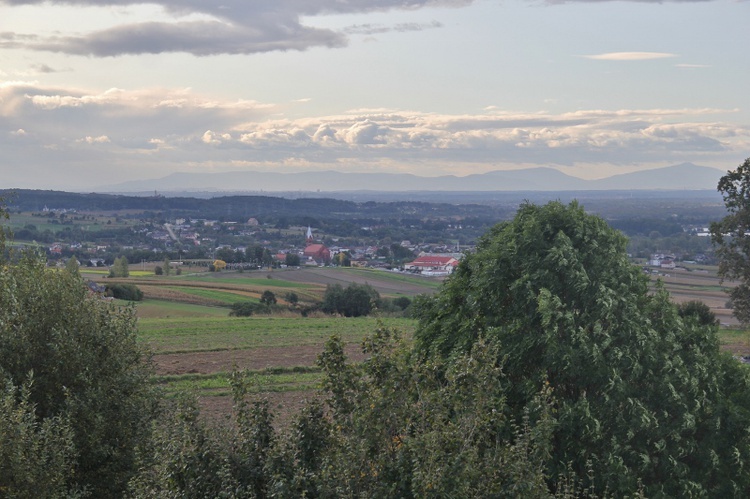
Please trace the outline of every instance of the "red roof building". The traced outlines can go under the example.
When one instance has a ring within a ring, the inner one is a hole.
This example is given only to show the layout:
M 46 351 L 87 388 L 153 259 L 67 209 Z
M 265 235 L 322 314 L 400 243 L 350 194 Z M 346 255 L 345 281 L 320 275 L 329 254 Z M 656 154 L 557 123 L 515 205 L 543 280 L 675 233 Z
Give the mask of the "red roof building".
M 319 264 L 329 264 L 331 260 L 331 254 L 329 249 L 325 245 L 321 244 L 309 244 L 304 251 L 304 255 L 305 259 L 312 260 Z
M 425 272 L 448 273 L 452 273 L 459 262 L 456 258 L 449 256 L 422 255 L 410 263 L 405 264 L 404 268 L 408 270 Z

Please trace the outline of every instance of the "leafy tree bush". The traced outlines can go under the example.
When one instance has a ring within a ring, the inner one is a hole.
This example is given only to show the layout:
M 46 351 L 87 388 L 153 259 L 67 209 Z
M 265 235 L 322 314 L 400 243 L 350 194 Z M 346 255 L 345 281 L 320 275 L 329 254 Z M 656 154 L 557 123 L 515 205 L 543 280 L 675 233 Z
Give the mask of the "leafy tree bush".
M 739 284 L 731 289 L 729 293 L 733 307 L 734 316 L 744 324 L 750 324 L 750 265 L 750 233 L 748 229 L 748 220 L 750 216 L 750 157 L 734 170 L 730 171 L 720 179 L 717 189 L 722 194 L 728 213 L 722 220 L 711 224 L 711 236 L 716 248 L 715 254 L 719 260 L 719 276 L 723 279 L 738 280 Z
M 135 316 L 133 309 L 119 309 L 95 296 L 90 296 L 82 280 L 70 273 L 47 269 L 43 260 L 35 255 L 26 253 L 16 264 L 0 266 L 0 376 L 5 378 L 6 387 L 21 387 L 21 392 L 16 394 L 16 407 L 26 414 L 32 409 L 36 420 L 31 427 L 24 417 L 16 418 L 13 431 L 20 432 L 28 445 L 34 445 L 31 433 L 51 443 L 48 467 L 59 463 L 65 471 L 66 456 L 71 456 L 72 470 L 60 486 L 72 490 L 84 490 L 94 497 L 115 497 L 122 493 L 128 480 L 136 472 L 134 460 L 136 448 L 147 440 L 149 421 L 153 414 L 154 400 L 145 352 L 137 341 Z M 55 471 L 35 470 L 33 474 L 49 476 Z M 5 389 L 5 402 L 13 388 Z M 29 497 L 37 492 L 31 488 Z M 65 437 L 69 429 L 72 438 Z M 42 459 L 43 453 L 33 459 Z
M 287 253 L 285 257 L 285 264 L 288 266 L 300 266 L 301 262 L 300 257 L 298 254 L 292 253 Z
M 271 306 L 276 304 L 277 300 L 275 295 L 272 291 L 268 290 L 265 290 L 262 294 L 259 302 L 266 306 Z
M 65 267 L 67 271 L 75 275 L 80 275 L 80 265 L 77 259 L 73 256 L 71 256 L 66 262 Z
M 297 304 L 299 301 L 299 297 L 296 293 L 292 292 L 289 292 L 285 294 L 285 300 L 289 303 L 293 305 Z
M 75 491 L 70 488 L 70 478 L 74 475 L 75 447 L 70 423 L 66 417 L 59 416 L 46 418 L 42 421 L 37 420 L 34 404 L 30 400 L 30 392 L 34 380 L 30 378 L 20 390 L 8 379 L 0 379 L 0 496 L 5 497 L 29 498 L 36 497 L 62 497 L 73 496 Z
M 380 295 L 373 287 L 368 284 L 362 284 L 352 283 L 345 288 L 337 284 L 327 286 L 323 301 L 321 308 L 324 312 L 331 314 L 340 314 L 346 317 L 355 317 L 368 315 L 377 306 L 380 299 Z
M 708 305 L 699 300 L 690 300 L 692 301 L 685 302 L 678 305 L 678 314 L 683 318 L 693 317 L 703 326 L 719 325 L 719 321 Z
M 163 267 L 157 265 L 157 266 L 154 267 L 154 274 L 157 275 L 162 275 L 164 274 L 164 270 Z
M 141 301 L 143 298 L 143 291 L 135 285 L 131 284 L 126 284 L 116 283 L 114 284 L 106 284 L 105 288 L 106 290 L 106 295 L 118 299 L 130 301 Z
M 238 302 L 231 305 L 230 316 L 245 317 L 251 316 L 257 313 L 264 313 L 268 312 L 269 308 L 265 305 L 257 302 L 246 301 L 244 302 Z
M 750 471 L 745 464 L 750 458 L 750 379 L 746 368 L 720 352 L 715 325 L 681 317 L 664 290 L 649 293 L 646 277 L 627 260 L 625 238 L 598 217 L 587 215 L 579 205 L 554 203 L 543 206 L 523 205 L 512 221 L 498 225 L 482 238 L 474 255 L 467 255 L 436 297 L 422 302 L 415 344 L 422 359 L 447 359 L 469 352 L 478 341 L 487 341 L 497 347 L 497 361 L 502 361 L 508 377 L 507 403 L 515 416 L 549 383 L 555 398 L 556 411 L 552 455 L 546 463 L 551 478 L 569 470 L 582 481 L 593 469 L 596 487 L 619 497 L 635 493 L 641 483 L 648 496 L 687 497 L 701 495 L 728 497 L 743 495 L 750 487 Z
M 115 259 L 109 273 L 109 277 L 129 277 L 129 265 L 128 261 L 126 257 L 122 256 Z

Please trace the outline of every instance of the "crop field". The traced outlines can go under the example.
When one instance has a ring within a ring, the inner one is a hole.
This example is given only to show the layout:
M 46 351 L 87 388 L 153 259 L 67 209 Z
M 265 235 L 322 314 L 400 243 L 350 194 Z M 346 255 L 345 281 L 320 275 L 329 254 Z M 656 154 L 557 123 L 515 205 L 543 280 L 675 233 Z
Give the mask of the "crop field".
M 220 417 L 229 413 L 231 401 L 230 373 L 240 369 L 252 375 L 254 391 L 269 399 L 282 414 L 292 412 L 301 406 L 306 399 L 312 396 L 320 381 L 320 372 L 315 363 L 326 341 L 333 335 L 339 335 L 347 345 L 345 351 L 352 360 L 358 361 L 364 359 L 359 347 L 364 337 L 381 325 L 399 328 L 405 336 L 411 336 L 415 324 L 414 320 L 389 318 L 275 317 L 153 317 L 140 316 L 139 321 L 140 338 L 154 351 L 155 380 L 168 396 L 181 392 L 189 392 L 197 396 L 208 417 Z
M 313 396 L 322 376 L 316 366 L 316 359 L 330 335 L 339 335 L 346 343 L 346 354 L 354 361 L 364 360 L 360 348 L 363 339 L 381 324 L 400 329 L 406 338 L 411 338 L 417 321 L 401 318 L 347 318 L 323 316 L 302 317 L 297 313 L 283 310 L 287 305 L 283 297 L 293 291 L 302 303 L 320 300 L 328 284 L 369 283 L 384 296 L 394 297 L 436 292 L 442 281 L 404 274 L 362 269 L 310 268 L 242 272 L 198 273 L 184 269 L 182 275 L 160 276 L 132 272 L 131 277 L 124 279 L 105 279 L 99 274 L 98 282 L 126 282 L 139 285 L 146 298 L 135 305 L 139 323 L 140 339 L 151 348 L 156 372 L 155 381 L 169 397 L 184 391 L 196 394 L 207 417 L 220 418 L 229 413 L 231 405 L 230 375 L 235 370 L 245 370 L 253 380 L 252 390 L 269 399 L 275 411 L 283 417 L 301 407 L 304 400 Z M 709 305 L 722 324 L 720 335 L 722 348 L 736 355 L 750 355 L 750 335 L 739 327 L 726 306 L 726 291 L 733 283 L 719 283 L 715 267 L 693 266 L 688 269 L 670 269 L 651 276 L 653 290 L 659 280 L 677 303 L 698 299 Z M 244 301 L 257 301 L 266 289 L 276 295 L 282 310 L 268 316 L 229 317 L 230 305 Z
M 231 402 L 230 373 L 241 369 L 252 377 L 253 383 L 251 390 L 267 398 L 281 415 L 293 412 L 314 394 L 322 376 L 315 362 L 331 335 L 339 335 L 346 344 L 345 352 L 354 362 L 364 359 L 360 347 L 363 339 L 381 325 L 398 328 L 407 339 L 413 334 L 416 323 L 413 319 L 386 317 L 341 318 L 321 315 L 304 317 L 293 311 L 285 311 L 287 293 L 294 292 L 302 304 L 321 300 L 327 284 L 338 283 L 345 286 L 350 282 L 368 282 L 386 296 L 404 296 L 434 292 L 440 281 L 384 272 L 350 271 L 346 269 L 300 269 L 241 272 L 200 273 L 184 268 L 182 275 L 156 276 L 151 272 L 136 272 L 133 264 L 130 278 L 106 279 L 102 273 L 87 275 L 101 283 L 123 282 L 136 285 L 144 292 L 144 300 L 135 304 L 140 338 L 152 351 L 155 370 L 155 381 L 168 397 L 186 391 L 197 396 L 207 417 L 220 418 L 230 413 Z M 247 301 L 257 302 L 266 289 L 275 294 L 282 309 L 269 316 L 229 317 L 231 304 Z

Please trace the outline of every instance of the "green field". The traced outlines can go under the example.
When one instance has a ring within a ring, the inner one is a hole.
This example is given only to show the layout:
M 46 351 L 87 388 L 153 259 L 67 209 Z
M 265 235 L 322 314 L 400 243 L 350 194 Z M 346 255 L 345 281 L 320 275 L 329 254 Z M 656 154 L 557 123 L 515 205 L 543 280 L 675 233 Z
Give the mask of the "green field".
M 205 282 L 220 283 L 238 285 L 238 284 L 257 287 L 271 287 L 300 289 L 309 288 L 311 284 L 287 281 L 283 280 L 283 272 L 276 272 L 268 275 L 273 275 L 273 278 L 246 277 L 249 273 L 229 272 L 223 272 L 221 273 L 209 273 L 195 274 L 185 277 L 185 280 L 195 282 Z
M 184 317 L 180 318 L 139 318 L 140 339 L 149 344 L 155 353 L 177 353 L 248 349 L 264 347 L 295 347 L 313 345 L 323 345 L 330 336 L 335 334 L 350 342 L 360 342 L 366 334 L 373 332 L 380 322 L 387 326 L 399 327 L 409 334 L 414 330 L 415 322 L 410 319 L 402 319 L 365 317 L 355 318 L 325 317 L 321 318 L 287 317 Z
M 254 393 L 273 393 L 295 391 L 306 391 L 318 388 L 321 380 L 321 374 L 319 368 L 299 366 L 291 368 L 277 368 L 258 371 L 244 372 L 251 378 L 250 391 Z M 205 396 L 226 396 L 231 394 L 231 373 L 222 372 L 207 374 L 196 374 L 155 376 L 154 382 L 160 386 L 168 396 L 178 393 L 186 392 L 199 393 Z

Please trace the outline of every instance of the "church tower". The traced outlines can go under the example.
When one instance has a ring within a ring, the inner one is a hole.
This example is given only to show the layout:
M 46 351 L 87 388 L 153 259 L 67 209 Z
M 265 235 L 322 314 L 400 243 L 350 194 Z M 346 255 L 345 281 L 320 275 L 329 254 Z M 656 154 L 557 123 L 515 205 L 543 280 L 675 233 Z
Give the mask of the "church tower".
M 312 231 L 310 226 L 308 226 L 307 231 L 306 240 L 307 244 L 312 244 L 314 240 L 313 239 Z

